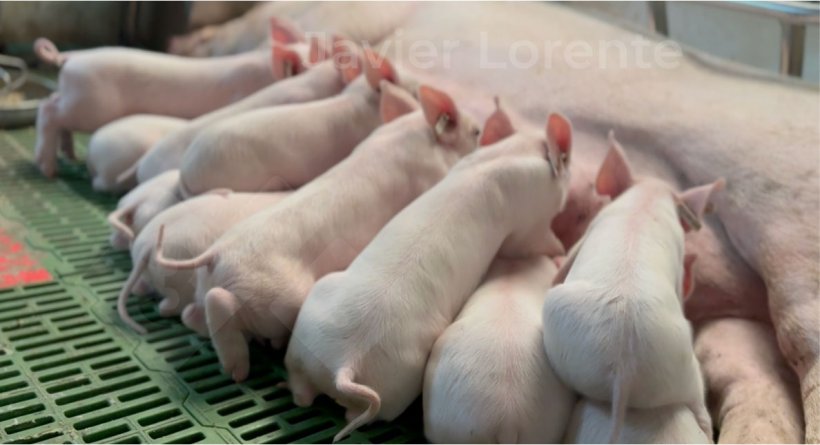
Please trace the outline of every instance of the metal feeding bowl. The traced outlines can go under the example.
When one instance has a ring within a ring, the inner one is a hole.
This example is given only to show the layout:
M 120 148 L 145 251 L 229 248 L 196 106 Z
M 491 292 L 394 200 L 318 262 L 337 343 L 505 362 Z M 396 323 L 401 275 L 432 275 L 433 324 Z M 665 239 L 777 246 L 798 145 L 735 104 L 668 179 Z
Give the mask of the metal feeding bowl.
M 45 99 L 55 90 L 56 84 L 51 80 L 29 72 L 24 61 L 20 59 L 0 54 L 0 81 L 3 85 L 0 89 L 0 128 L 12 128 L 32 125 L 35 121 L 39 105 Z

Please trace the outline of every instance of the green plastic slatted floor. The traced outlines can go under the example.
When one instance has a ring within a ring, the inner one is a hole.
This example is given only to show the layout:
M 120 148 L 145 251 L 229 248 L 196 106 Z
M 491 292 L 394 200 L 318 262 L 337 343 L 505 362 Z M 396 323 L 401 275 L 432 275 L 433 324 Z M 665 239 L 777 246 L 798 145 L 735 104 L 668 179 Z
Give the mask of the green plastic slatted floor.
M 25 245 L 54 277 L 52 282 L 0 291 L 0 443 L 68 442 L 163 443 L 328 442 L 344 423 L 343 411 L 325 397 L 309 409 L 293 406 L 289 392 L 274 386 L 283 379 L 282 353 L 254 346 L 252 370 L 248 381 L 238 386 L 222 373 L 210 343 L 189 332 L 177 319 L 160 319 L 151 300 L 132 298 L 130 312 L 151 331 L 142 338 L 121 324 L 115 312 L 115 299 L 131 267 L 129 254 L 110 249 L 105 215 L 116 206 L 117 197 L 93 192 L 84 167 L 62 163 L 58 180 L 45 180 L 30 162 L 35 130 L 0 131 L 0 229 Z M 390 424 L 380 422 L 353 434 L 345 442 L 401 443 L 423 441 L 418 401 L 401 419 Z M 79 153 L 84 153 L 86 138 L 77 138 Z

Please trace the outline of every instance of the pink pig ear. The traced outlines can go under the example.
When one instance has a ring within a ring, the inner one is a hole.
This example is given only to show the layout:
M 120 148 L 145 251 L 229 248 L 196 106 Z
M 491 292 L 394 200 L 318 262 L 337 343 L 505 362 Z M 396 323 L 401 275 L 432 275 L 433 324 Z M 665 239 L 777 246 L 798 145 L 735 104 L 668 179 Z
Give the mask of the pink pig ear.
M 458 111 L 452 99 L 445 93 L 423 84 L 418 91 L 422 109 L 429 125 L 433 128 L 435 134 L 438 139 L 458 126 Z
M 306 41 L 303 34 L 295 24 L 283 18 L 277 17 L 270 17 L 270 33 L 272 41 L 284 44 L 288 44 L 300 42 Z
M 683 286 L 682 287 L 684 300 L 690 297 L 695 287 L 695 273 L 694 264 L 697 258 L 697 254 L 685 254 L 683 266 L 684 266 Z
M 383 123 L 387 123 L 399 117 L 409 113 L 419 108 L 419 104 L 410 94 L 400 87 L 396 86 L 383 79 L 380 85 L 381 92 L 380 105 L 380 112 Z
M 596 180 L 596 190 L 599 195 L 609 196 L 613 199 L 617 197 L 632 185 L 634 181 L 626 156 L 622 147 L 615 138 L 614 131 L 609 131 L 609 137 L 610 149 L 599 170 Z
M 565 162 L 569 160 L 571 151 L 572 141 L 572 127 L 570 121 L 564 116 L 558 113 L 552 113 L 548 116 L 546 129 L 547 139 L 550 144 L 558 149 Z
M 272 47 L 272 70 L 275 79 L 279 80 L 294 76 L 304 71 L 304 67 L 301 59 L 298 53 L 279 43 L 274 43 Z
M 678 201 L 686 208 L 678 209 L 681 214 L 681 221 L 685 231 L 698 230 L 700 227 L 700 222 L 705 214 L 711 212 L 713 206 L 711 201 L 713 193 L 723 189 L 725 185 L 725 180 L 721 178 L 712 183 L 692 188 L 685 191 L 677 196 Z
M 390 62 L 385 58 L 368 48 L 364 50 L 365 65 L 364 69 L 366 77 L 370 85 L 374 90 L 378 91 L 380 83 L 383 79 L 395 84 L 399 80 L 394 68 Z
M 489 116 L 484 125 L 479 142 L 479 146 L 484 146 L 493 144 L 513 134 L 515 131 L 509 118 L 505 111 L 501 108 L 499 99 L 496 95 L 495 100 L 496 110 Z
M 341 75 L 344 83 L 348 84 L 362 73 L 362 62 L 357 49 L 354 43 L 344 39 L 334 40 L 332 53 L 334 64 Z

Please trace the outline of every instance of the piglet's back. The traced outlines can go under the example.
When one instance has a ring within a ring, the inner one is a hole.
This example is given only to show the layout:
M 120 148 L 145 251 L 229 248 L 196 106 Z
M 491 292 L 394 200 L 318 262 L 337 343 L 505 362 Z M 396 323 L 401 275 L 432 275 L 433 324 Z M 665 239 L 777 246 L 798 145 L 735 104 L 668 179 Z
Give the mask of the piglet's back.
M 582 279 L 598 286 L 625 293 L 637 293 L 648 295 L 660 293 L 673 294 L 671 298 L 675 299 L 678 289 L 671 287 L 682 273 L 683 245 L 683 231 L 680 225 L 670 189 L 661 183 L 650 181 L 633 187 L 608 206 L 594 219 L 581 243 L 577 258 L 567 276 L 566 282 Z

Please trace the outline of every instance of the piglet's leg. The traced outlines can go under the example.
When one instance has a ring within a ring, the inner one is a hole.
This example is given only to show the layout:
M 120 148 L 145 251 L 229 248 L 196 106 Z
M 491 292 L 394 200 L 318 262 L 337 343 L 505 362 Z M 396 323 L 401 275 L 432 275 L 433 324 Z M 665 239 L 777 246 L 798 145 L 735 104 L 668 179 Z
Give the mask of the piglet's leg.
M 243 333 L 240 314 L 241 304 L 234 294 L 222 288 L 212 288 L 206 295 L 205 302 L 206 318 L 210 335 L 220 361 L 226 372 L 237 382 L 243 381 L 249 373 L 249 350 L 246 338 Z
M 759 322 L 734 318 L 723 318 L 704 322 L 697 327 L 695 345 L 696 354 L 701 363 L 709 391 L 710 407 L 720 430 L 719 443 L 800 443 L 803 439 L 803 420 L 797 378 L 782 358 L 771 327 Z
M 74 147 L 74 143 L 72 133 L 69 131 L 64 129 L 60 131 L 60 139 L 61 137 L 60 147 L 63 153 L 66 157 L 68 159 L 75 161 L 77 160 Z
M 306 377 L 301 372 L 290 372 L 288 385 L 292 392 L 294 404 L 300 407 L 307 407 L 312 405 L 318 394 L 316 390 Z
M 183 322 L 186 326 L 194 331 L 199 335 L 203 337 L 209 337 L 208 327 L 207 325 L 204 308 L 199 303 L 192 303 L 187 305 L 183 311 L 181 317 Z
M 54 93 L 46 100 L 42 102 L 39 108 L 36 122 L 37 136 L 37 142 L 35 148 L 35 161 L 43 174 L 48 177 L 53 177 L 57 166 L 57 152 L 60 145 L 60 131 L 57 114 L 57 107 L 60 96 L 59 93 Z

